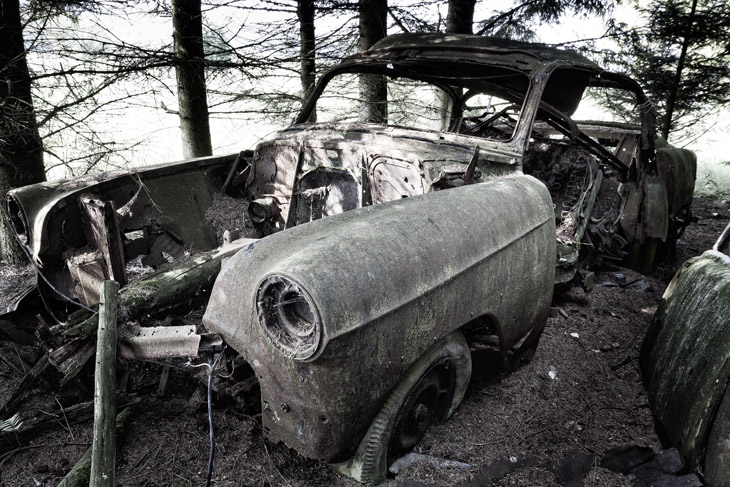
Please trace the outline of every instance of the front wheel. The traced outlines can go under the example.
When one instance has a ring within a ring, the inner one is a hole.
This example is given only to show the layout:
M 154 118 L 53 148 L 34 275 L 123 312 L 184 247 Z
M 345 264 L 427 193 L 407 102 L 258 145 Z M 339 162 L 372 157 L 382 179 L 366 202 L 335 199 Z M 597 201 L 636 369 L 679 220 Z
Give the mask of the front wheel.
M 411 366 L 404 378 L 390 393 L 384 405 L 371 424 L 352 459 L 334 467 L 340 472 L 368 485 L 375 485 L 386 479 L 388 466 L 399 457 L 414 447 L 431 425 L 441 423 L 451 416 L 464 397 L 471 374 L 471 357 L 467 342 L 461 332 L 455 331 L 434 345 Z

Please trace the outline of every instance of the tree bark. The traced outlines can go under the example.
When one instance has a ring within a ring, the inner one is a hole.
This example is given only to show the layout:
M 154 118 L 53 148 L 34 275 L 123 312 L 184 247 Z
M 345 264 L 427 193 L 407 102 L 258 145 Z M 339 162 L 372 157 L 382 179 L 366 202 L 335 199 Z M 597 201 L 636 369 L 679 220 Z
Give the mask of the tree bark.
M 212 155 L 212 149 L 205 77 L 205 64 L 202 34 L 202 17 L 200 0 L 173 0 L 173 30 L 176 74 L 178 91 L 179 116 L 182 135 L 184 159 Z
M 667 140 L 672 128 L 673 117 L 683 73 L 685 66 L 688 49 L 692 39 L 691 36 L 692 29 L 695 18 L 698 0 L 693 0 L 688 20 L 684 32 L 681 52 L 678 60 L 673 82 L 667 101 L 666 110 L 662 126 L 661 133 L 662 137 Z
M 25 49 L 18 0 L 0 0 L 0 105 L 1 109 L 0 114 L 0 204 L 4 205 L 5 197 L 8 189 L 38 182 L 45 181 L 45 171 L 43 161 L 42 144 L 37 125 L 31 92 L 31 81 L 25 54 Z M 10 264 L 20 264 L 25 262 L 24 257 L 3 217 L 0 218 L 0 259 Z
M 7 219 L 5 210 L 0 213 L 0 260 L 11 265 L 19 265 L 26 264 L 27 260 L 11 229 L 10 223 Z M 0 204 L 4 209 L 6 193 L 11 189 L 5 166 L 0 162 Z M 3 140 L 0 140 L 1 145 Z
M 387 82 L 385 76 L 365 74 L 360 76 L 359 80 L 361 105 L 360 120 L 369 123 L 386 123 L 388 118 L 387 103 Z M 358 47 L 360 51 L 365 51 L 387 35 L 387 0 L 359 0 L 359 42 Z
M 467 34 L 472 34 L 474 12 L 476 0 L 449 0 L 446 27 L 446 33 Z M 451 107 L 452 101 L 449 95 L 445 92 L 440 92 L 440 110 L 442 127 L 446 129 L 450 126 L 461 111 L 460 107 Z M 461 90 L 457 90 L 457 94 L 461 97 Z
M 448 5 L 448 9 L 446 25 L 446 33 L 472 34 L 474 13 L 476 0 L 449 0 Z
M 315 7 L 314 0 L 298 0 L 297 5 L 297 13 L 300 26 L 300 77 L 302 85 L 302 104 L 304 104 L 311 94 L 314 87 L 316 78 L 315 67 L 315 56 L 316 52 L 314 19 L 315 15 Z M 307 122 L 316 122 L 316 111 L 312 110 Z

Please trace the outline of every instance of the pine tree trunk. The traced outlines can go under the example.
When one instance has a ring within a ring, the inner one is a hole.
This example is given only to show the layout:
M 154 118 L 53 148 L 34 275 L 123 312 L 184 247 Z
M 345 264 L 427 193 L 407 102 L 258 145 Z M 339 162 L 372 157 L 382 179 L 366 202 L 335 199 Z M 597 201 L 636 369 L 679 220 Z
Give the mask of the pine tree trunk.
M 446 26 L 446 33 L 472 34 L 474 13 L 476 0 L 449 0 L 448 5 L 448 10 Z
M 31 93 L 31 80 L 26 59 L 22 27 L 20 17 L 18 0 L 0 0 L 0 105 L 2 109 L 0 113 L 0 205 L 4 206 L 6 193 L 9 189 L 46 180 L 43 162 L 42 142 L 38 130 Z M 11 232 L 3 212 L 0 218 L 0 260 L 10 264 L 20 264 L 26 261 Z
M 685 27 L 682 48 L 675 72 L 673 83 L 667 100 L 666 111 L 663 122 L 661 132 L 662 137 L 667 140 L 672 128 L 673 117 L 683 73 L 685 67 L 687 52 L 692 39 L 691 34 L 692 28 L 695 18 L 698 0 L 693 0 L 687 24 Z
M 315 26 L 314 22 L 315 12 L 315 7 L 314 0 L 298 0 L 297 5 L 297 13 L 300 25 L 300 62 L 301 66 L 300 75 L 302 86 L 302 104 L 306 101 L 311 94 L 315 84 L 316 75 L 315 72 Z M 312 110 L 307 122 L 316 122 L 316 111 Z
M 446 33 L 468 34 L 472 34 L 474 12 L 476 0 L 449 0 L 446 27 Z M 460 107 L 451 107 L 452 100 L 446 92 L 441 92 L 440 97 L 441 105 L 440 110 L 442 127 L 446 130 L 452 123 L 454 118 L 459 116 L 461 111 Z M 460 90 L 457 94 L 461 95 Z
M 5 210 L 0 213 L 0 261 L 12 265 L 19 265 L 26 264 L 27 260 L 11 230 L 10 224 L 7 220 Z M 5 197 L 7 192 L 10 188 L 8 178 L 4 167 L 0 165 L 0 205 L 5 205 Z
M 360 96 L 361 102 L 360 121 L 374 123 L 386 123 L 388 118 L 387 103 L 387 82 L 385 77 L 381 75 L 360 75 Z M 358 47 L 360 51 L 365 51 L 387 35 L 387 0 L 359 0 L 359 33 L 360 37 Z
M 173 0 L 173 30 L 176 73 L 178 92 L 179 115 L 182 137 L 184 158 L 189 158 L 207 156 L 212 154 L 205 76 L 205 65 L 202 35 L 202 17 L 200 0 Z

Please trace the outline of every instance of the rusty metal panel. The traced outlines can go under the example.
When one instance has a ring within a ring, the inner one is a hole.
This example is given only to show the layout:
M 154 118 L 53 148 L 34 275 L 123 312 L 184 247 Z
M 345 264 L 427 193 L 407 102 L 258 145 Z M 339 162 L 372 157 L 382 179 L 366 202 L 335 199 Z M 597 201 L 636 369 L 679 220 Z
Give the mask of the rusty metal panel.
M 689 260 L 679 270 L 663 295 L 662 301 L 646 336 L 641 355 L 641 367 L 652 407 L 670 442 L 685 455 L 700 459 L 705 438 L 716 407 L 725 390 L 730 372 L 730 335 L 728 331 L 730 311 L 730 256 L 711 249 L 698 257 Z
M 730 394 L 726 391 L 722 400 L 713 421 L 712 428 L 708 439 L 704 462 L 704 477 L 705 485 L 713 487 L 730 487 Z
M 14 226 L 37 262 L 42 265 L 44 252 L 53 251 L 59 244 L 55 241 L 61 233 L 61 227 L 67 219 L 80 217 L 69 213 L 78 210 L 76 201 L 84 195 L 95 197 L 103 195 L 101 199 L 113 201 L 116 207 L 121 210 L 134 196 L 142 183 L 147 187 L 134 202 L 134 208 L 120 222 L 122 232 L 133 226 L 141 227 L 149 218 L 149 211 L 155 212 L 155 216 L 165 215 L 165 222 L 174 222 L 175 228 L 170 229 L 184 238 L 189 236 L 197 248 L 214 245 L 216 238 L 210 238 L 207 232 L 201 232 L 200 221 L 204 221 L 203 216 L 212 199 L 214 181 L 223 183 L 227 170 L 235 159 L 235 154 L 152 166 L 133 171 L 117 171 L 65 181 L 47 182 L 16 189 L 9 192 L 7 204 L 13 219 Z M 182 231 L 177 225 L 186 225 L 187 231 Z M 194 219 L 192 215 L 200 215 L 201 219 Z
M 633 181 L 628 183 L 624 183 L 627 193 L 626 199 L 622 211 L 620 221 L 621 229 L 628 242 L 633 242 L 635 230 L 638 220 L 639 210 L 641 203 L 641 193 L 637 184 Z
M 130 359 L 159 359 L 179 357 L 197 357 L 201 335 L 196 334 L 196 327 L 192 325 L 184 325 L 182 326 L 156 327 L 138 327 L 134 335 L 126 337 L 120 339 L 118 347 L 120 357 Z
M 77 284 L 91 275 L 81 278 L 76 269 L 64 265 L 68 257 L 99 249 L 102 253 L 102 274 L 123 281 L 124 259 L 120 241 L 128 241 L 127 234 L 138 232 L 148 226 L 158 227 L 178 237 L 186 250 L 210 250 L 217 245 L 215 230 L 211 225 L 206 225 L 205 212 L 212 204 L 214 194 L 221 186 L 236 155 L 212 157 L 148 167 L 133 171 L 117 171 L 65 181 L 47 182 L 16 189 L 8 193 L 6 203 L 13 227 L 27 251 L 42 271 L 49 284 L 39 278 L 38 283 L 46 305 L 56 309 L 60 317 L 65 314 L 64 304 L 50 286 L 71 298 L 80 300 L 88 306 L 95 304 L 95 300 L 83 285 L 80 289 Z M 105 201 L 104 217 L 88 211 L 89 207 L 80 201 L 96 199 Z M 98 220 L 98 225 L 91 225 L 90 219 Z M 100 233 L 101 226 L 109 228 Z
M 203 322 L 212 331 L 217 332 L 252 365 L 261 383 L 264 427 L 271 439 L 280 440 L 307 456 L 333 461 L 340 458 L 353 448 L 401 374 L 434 342 L 478 316 L 490 315 L 497 324 L 504 351 L 545 320 L 552 294 L 555 258 L 555 232 L 552 204 L 545 186 L 529 176 L 516 176 L 376 205 L 317 220 L 265 238 L 232 258 L 223 268 L 217 280 Z M 310 323 L 321 323 L 321 340 L 312 356 L 283 353 L 260 323 L 258 286 L 273 275 L 291 283 L 279 296 L 295 292 L 309 303 Z
M 75 293 L 80 302 L 87 306 L 93 306 L 99 302 L 99 294 L 101 285 L 106 278 L 104 270 L 104 260 L 100 251 L 94 251 L 90 252 L 80 252 L 67 258 L 65 262 L 71 277 L 75 285 L 74 287 Z
M 670 217 L 676 216 L 681 209 L 691 205 L 696 177 L 697 165 L 696 155 L 691 151 L 671 146 L 657 141 L 656 156 L 660 174 L 666 185 Z
M 642 184 L 644 192 L 643 209 L 641 216 L 641 227 L 636 229 L 635 238 L 642 242 L 647 238 L 656 238 L 663 241 L 667 238 L 669 219 L 669 210 L 667 194 L 667 190 L 663 182 L 659 176 L 646 176 Z

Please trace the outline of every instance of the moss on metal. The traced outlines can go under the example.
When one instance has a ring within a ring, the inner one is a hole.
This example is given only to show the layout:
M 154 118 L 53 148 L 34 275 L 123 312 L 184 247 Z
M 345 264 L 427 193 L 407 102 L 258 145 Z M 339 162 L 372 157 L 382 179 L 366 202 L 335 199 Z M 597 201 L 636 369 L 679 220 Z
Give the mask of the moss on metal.
M 685 263 L 669 285 L 645 339 L 641 359 L 641 367 L 653 410 L 664 428 L 670 442 L 684 454 L 698 460 L 716 408 L 725 390 L 730 372 L 730 321 L 730 257 L 712 250 Z
M 554 277 L 555 233 L 552 203 L 544 185 L 530 176 L 516 176 L 489 182 L 440 191 L 355 210 L 313 221 L 261 239 L 249 255 L 237 253 L 218 275 L 203 321 L 208 329 L 218 333 L 252 365 L 261 383 L 264 427 L 270 439 L 282 441 L 305 456 L 331 461 L 343 460 L 352 451 L 402 374 L 435 342 L 479 316 L 492 315 L 505 352 L 536 326 L 542 326 L 549 308 Z M 306 291 L 322 322 L 322 341 L 315 355 L 302 362 L 283 355 L 259 324 L 255 310 L 258 287 L 271 275 L 285 276 Z

